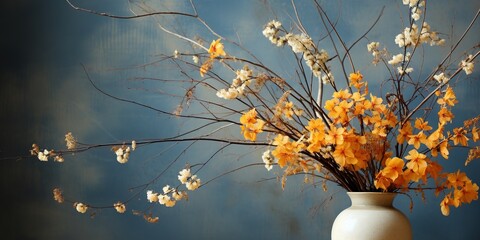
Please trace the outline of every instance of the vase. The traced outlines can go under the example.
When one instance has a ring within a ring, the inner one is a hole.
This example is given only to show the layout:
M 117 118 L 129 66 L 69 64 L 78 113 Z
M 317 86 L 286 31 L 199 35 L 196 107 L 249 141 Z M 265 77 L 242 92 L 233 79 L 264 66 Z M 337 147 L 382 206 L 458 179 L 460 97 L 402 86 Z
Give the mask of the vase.
M 393 201 L 397 194 L 395 193 L 369 192 L 347 192 L 351 202 L 351 206 L 341 212 L 336 218 L 332 226 L 331 239 L 334 240 L 412 240 L 412 233 L 410 223 L 407 217 L 399 210 L 392 205 Z

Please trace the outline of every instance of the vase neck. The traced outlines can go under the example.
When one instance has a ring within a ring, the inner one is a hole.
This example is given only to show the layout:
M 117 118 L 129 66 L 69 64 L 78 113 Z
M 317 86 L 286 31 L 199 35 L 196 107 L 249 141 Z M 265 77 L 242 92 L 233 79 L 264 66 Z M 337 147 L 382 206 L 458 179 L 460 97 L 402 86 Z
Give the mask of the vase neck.
M 382 206 L 388 207 L 392 206 L 394 198 L 398 194 L 396 193 L 372 192 L 347 192 L 347 193 L 351 200 L 353 206 L 369 205 Z

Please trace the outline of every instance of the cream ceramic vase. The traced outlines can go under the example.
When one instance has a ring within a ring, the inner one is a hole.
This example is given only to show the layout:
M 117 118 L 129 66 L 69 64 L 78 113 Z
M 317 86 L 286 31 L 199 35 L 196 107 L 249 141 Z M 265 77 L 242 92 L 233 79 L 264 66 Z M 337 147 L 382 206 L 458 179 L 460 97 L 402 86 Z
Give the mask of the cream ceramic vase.
M 347 192 L 352 203 L 350 207 L 342 211 L 336 218 L 333 224 L 331 236 L 331 240 L 412 240 L 412 235 L 410 223 L 406 216 L 392 205 L 394 199 L 397 194 L 395 193 L 368 192 Z

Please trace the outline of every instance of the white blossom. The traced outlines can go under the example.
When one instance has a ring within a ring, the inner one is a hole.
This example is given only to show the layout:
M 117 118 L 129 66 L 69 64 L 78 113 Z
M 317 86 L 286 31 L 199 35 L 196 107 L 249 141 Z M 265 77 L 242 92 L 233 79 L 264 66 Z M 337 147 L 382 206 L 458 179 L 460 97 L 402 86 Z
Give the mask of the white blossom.
M 48 161 L 48 156 L 49 158 L 50 150 L 49 152 L 46 148 L 43 152 L 39 151 L 37 156 L 40 161 Z
M 377 51 L 380 44 L 379 42 L 372 42 L 368 44 L 367 43 L 367 48 L 368 52 L 372 52 Z
M 388 64 L 393 65 L 399 64 L 399 63 L 403 62 L 404 56 L 403 54 L 396 54 L 398 55 L 394 55 L 391 60 L 388 61 Z
M 189 178 L 191 177 L 191 173 L 189 168 L 185 169 L 184 169 L 180 171 L 178 177 L 179 180 L 182 184 L 186 184 Z
M 74 203 L 74 206 L 79 213 L 84 213 L 88 210 L 88 206 L 82 203 Z
M 115 210 L 119 213 L 124 213 L 126 211 L 126 207 L 123 203 L 119 202 L 115 203 L 114 206 Z
M 465 71 L 466 75 L 468 75 L 472 73 L 474 69 L 473 56 L 474 55 L 469 55 L 467 59 L 461 61 L 461 66 L 464 71 Z
M 120 146 L 122 147 L 117 147 L 119 148 L 115 150 L 115 155 L 116 153 L 117 158 L 116 158 L 119 163 L 123 164 L 127 162 L 128 162 L 129 157 L 131 148 L 126 146 Z
M 59 155 L 58 155 L 54 157 L 54 161 L 56 162 L 60 162 L 60 163 L 64 162 L 64 160 L 63 156 Z
M 200 63 L 199 62 L 199 57 L 195 55 L 192 57 L 193 62 L 196 64 Z
M 273 158 L 271 155 L 271 151 L 269 150 L 268 150 L 264 152 L 262 156 L 262 159 L 265 164 L 265 168 L 269 171 L 273 168 L 272 164 L 274 163 L 274 159 Z
M 193 175 L 186 183 L 186 187 L 187 189 L 192 191 L 198 189 L 200 187 L 201 181 L 196 175 Z
M 159 194 L 158 197 L 158 202 L 163 205 L 170 200 L 170 197 L 167 195 L 163 194 Z
M 164 186 L 162 190 L 163 190 L 164 194 L 167 194 L 173 192 L 175 189 L 169 186 L 169 185 L 165 185 L 167 186 Z
M 447 77 L 443 72 L 441 73 L 433 76 L 433 77 L 438 83 L 442 84 L 448 82 L 449 78 L 450 77 Z
M 175 191 L 172 193 L 172 197 L 177 201 L 188 198 L 188 194 L 184 191 L 178 192 L 179 191 Z
M 398 73 L 402 75 L 402 74 L 406 73 L 407 74 L 413 72 L 413 68 L 411 67 L 404 69 L 402 68 L 404 67 L 397 67 L 397 69 Z
M 153 192 L 152 190 L 148 190 L 147 193 L 147 199 L 150 203 L 159 201 L 158 196 L 158 194 Z
M 134 139 L 131 143 L 131 147 L 132 151 L 136 150 L 136 148 L 137 144 L 135 140 Z

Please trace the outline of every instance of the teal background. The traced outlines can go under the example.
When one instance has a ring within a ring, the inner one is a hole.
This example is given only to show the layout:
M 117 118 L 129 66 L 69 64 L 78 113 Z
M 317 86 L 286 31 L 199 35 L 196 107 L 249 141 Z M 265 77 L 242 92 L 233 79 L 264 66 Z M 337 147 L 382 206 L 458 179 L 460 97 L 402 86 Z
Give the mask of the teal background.
M 42 148 L 64 148 L 64 133 L 70 131 L 81 141 L 91 143 L 116 142 L 167 137 L 193 127 L 197 122 L 168 117 L 147 109 L 113 100 L 95 90 L 88 81 L 82 67 L 86 67 L 95 82 L 102 90 L 172 112 L 181 99 L 164 97 L 163 93 L 179 94 L 184 86 L 136 79 L 140 77 L 174 78 L 179 76 L 174 65 L 164 62 L 146 67 L 135 67 L 159 60 L 161 52 L 170 56 L 174 50 L 193 51 L 189 45 L 160 31 L 154 18 L 127 20 L 113 19 L 76 11 L 63 1 L 38 1 L 19 0 L 0 2 L 1 48 L 0 130 L 1 186 L 3 193 L 1 239 L 301 239 L 329 239 L 331 225 L 336 215 L 350 203 L 342 189 L 330 185 L 328 193 L 304 183 L 302 177 L 289 177 L 285 191 L 276 180 L 261 181 L 277 176 L 260 166 L 231 174 L 212 182 L 191 194 L 189 202 L 180 202 L 173 208 L 156 207 L 151 211 L 161 219 L 157 224 L 147 224 L 142 217 L 129 214 L 118 215 L 111 208 L 97 211 L 95 217 L 79 214 L 68 204 L 60 205 L 53 201 L 51 192 L 54 187 L 61 187 L 69 199 L 101 205 L 109 205 L 129 198 L 135 193 L 127 190 L 149 181 L 162 172 L 187 144 L 162 144 L 144 146 L 133 152 L 127 165 L 118 164 L 113 153 L 106 148 L 78 154 L 61 164 L 39 161 L 33 158 L 17 159 L 10 156 L 27 155 L 32 143 L 37 143 Z M 274 47 L 261 34 L 264 24 L 277 17 L 289 28 L 293 14 L 290 1 L 222 1 L 206 0 L 196 2 L 198 12 L 220 35 L 239 41 L 280 74 L 293 75 L 289 68 L 293 60 L 289 51 Z M 451 209 L 451 217 L 442 217 L 439 208 L 439 199 L 429 192 L 425 202 L 415 195 L 413 212 L 409 212 L 409 198 L 401 196 L 394 202 L 411 220 L 415 239 L 477 239 L 480 206 L 477 201 L 457 209 Z M 393 52 L 398 51 L 392 40 L 402 27 L 401 17 L 408 17 L 400 1 L 352 1 L 320 1 L 335 20 L 339 16 L 338 30 L 349 43 L 367 29 L 385 4 L 385 11 L 377 27 L 367 37 L 385 44 Z M 445 37 L 458 38 L 480 6 L 478 1 L 445 1 L 428 1 L 427 21 Z M 205 181 L 236 167 L 261 161 L 262 149 L 240 147 L 224 149 L 198 176 Z M 457 96 L 460 102 L 455 112 L 457 125 L 464 119 L 478 115 L 479 97 L 478 65 L 473 74 L 455 82 Z M 177 173 L 186 162 L 193 164 L 202 162 L 223 145 L 201 143 L 195 145 L 149 188 L 159 191 L 166 184 L 175 185 Z M 368 40 L 363 40 L 352 53 L 373 90 L 386 73 L 370 65 L 371 55 L 365 51 Z M 120 15 L 130 15 L 129 8 L 136 9 L 132 2 L 111 0 L 97 1 L 77 1 L 80 6 Z M 181 32 L 197 33 L 208 42 L 216 38 L 191 19 L 164 17 L 157 19 Z M 476 183 L 480 183 L 480 162 L 473 161 L 468 168 L 463 168 L 466 151 L 454 149 L 444 166 L 454 172 L 459 165 Z M 302 18 L 312 37 L 322 35 L 318 17 L 308 1 L 297 1 Z M 428 48 L 425 53 L 424 74 L 431 70 L 437 59 L 448 49 Z M 183 11 L 190 5 L 184 1 L 147 1 L 156 8 Z M 480 43 L 478 21 L 464 42 L 462 49 Z M 143 192 L 130 202 L 126 209 L 146 210 L 148 206 Z M 233 55 L 243 54 L 230 45 L 226 44 L 226 51 Z M 237 128 L 232 128 L 226 136 L 238 136 Z M 422 74 L 418 68 L 413 74 Z M 331 52 L 331 46 L 324 46 Z

